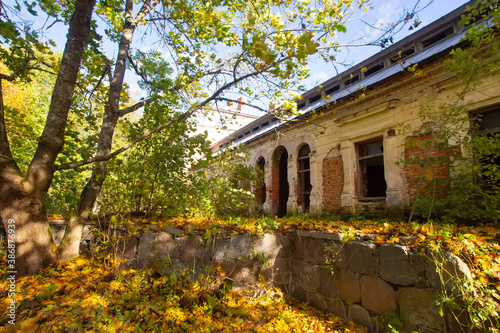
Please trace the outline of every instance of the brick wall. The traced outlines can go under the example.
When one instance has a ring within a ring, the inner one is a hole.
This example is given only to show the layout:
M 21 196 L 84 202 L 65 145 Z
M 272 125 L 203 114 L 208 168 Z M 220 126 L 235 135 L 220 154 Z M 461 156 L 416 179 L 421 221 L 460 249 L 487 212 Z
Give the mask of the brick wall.
M 452 159 L 452 155 L 459 153 L 459 148 L 451 147 L 446 143 L 436 143 L 432 144 L 433 138 L 433 134 L 414 136 L 407 139 L 405 153 L 405 172 L 408 184 L 408 190 L 410 198 L 414 199 L 419 191 L 421 196 L 432 195 L 435 180 L 436 183 L 436 197 L 441 198 L 446 196 L 449 188 L 450 170 L 450 164 Z M 419 179 L 423 176 L 419 190 Z
M 341 208 L 341 195 L 343 191 L 344 178 L 343 163 L 342 158 L 338 149 L 334 148 L 325 158 L 323 161 L 323 198 L 324 210 L 332 212 L 339 211 Z

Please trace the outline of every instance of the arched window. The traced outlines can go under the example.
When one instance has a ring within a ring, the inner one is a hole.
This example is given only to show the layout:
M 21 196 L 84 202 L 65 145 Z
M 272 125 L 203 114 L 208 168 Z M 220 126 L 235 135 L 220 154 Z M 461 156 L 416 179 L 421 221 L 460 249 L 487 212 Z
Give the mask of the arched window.
M 310 147 L 307 145 L 303 145 L 300 149 L 298 155 L 297 162 L 298 160 L 298 204 L 302 207 L 304 211 L 308 210 L 310 206 L 310 194 L 312 189 L 310 173 Z
M 288 153 L 285 147 L 280 146 L 275 149 L 272 159 L 271 171 L 270 198 L 272 205 L 272 212 L 279 217 L 284 217 L 287 213 L 287 205 L 289 194 L 288 171 Z

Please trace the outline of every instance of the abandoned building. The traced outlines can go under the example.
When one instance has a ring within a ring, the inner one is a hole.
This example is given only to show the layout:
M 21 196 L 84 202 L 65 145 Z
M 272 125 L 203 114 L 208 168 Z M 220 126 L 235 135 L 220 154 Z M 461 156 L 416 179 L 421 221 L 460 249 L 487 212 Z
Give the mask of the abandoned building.
M 426 136 L 420 131 L 422 123 L 417 114 L 422 107 L 435 107 L 437 112 L 439 104 L 457 101 L 457 92 L 463 89 L 465 83 L 443 68 L 443 61 L 454 47 L 463 44 L 461 40 L 468 28 L 458 23 L 467 5 L 473 5 L 472 1 L 351 68 L 303 94 L 297 105 L 301 115 L 283 122 L 270 113 L 249 124 L 213 145 L 213 151 L 222 150 L 235 144 L 245 144 L 250 151 L 250 164 L 265 171 L 265 185 L 255 190 L 260 208 L 267 214 L 280 216 L 302 212 L 318 213 L 344 211 L 353 212 L 371 209 L 383 209 L 394 215 L 400 214 L 415 192 L 414 175 L 397 161 L 419 152 L 405 148 L 406 138 Z M 460 101 L 471 115 L 482 114 L 481 128 L 500 133 L 500 75 L 482 77 L 480 86 Z M 421 71 L 419 76 L 407 68 L 416 66 Z M 404 132 L 400 130 L 403 123 L 408 130 Z

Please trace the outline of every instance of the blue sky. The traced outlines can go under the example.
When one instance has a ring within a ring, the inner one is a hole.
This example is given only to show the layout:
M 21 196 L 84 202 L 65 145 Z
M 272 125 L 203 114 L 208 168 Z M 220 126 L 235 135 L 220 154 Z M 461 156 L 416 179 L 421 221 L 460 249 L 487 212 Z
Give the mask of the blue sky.
M 374 25 L 383 28 L 393 22 L 402 15 L 415 7 L 422 10 L 418 15 L 418 19 L 422 22 L 418 29 L 436 20 L 464 4 L 467 0 L 371 0 L 370 3 L 372 9 L 363 15 L 363 20 L 370 22 Z M 314 59 L 310 62 L 311 76 L 305 83 L 306 88 L 310 89 L 336 75 L 337 71 L 341 72 L 348 68 L 338 64 L 343 63 L 354 65 L 382 50 L 379 46 L 361 46 L 359 47 L 345 47 L 337 57 L 338 62 L 336 66 Z M 353 21 L 348 26 L 347 32 L 340 37 L 339 41 L 348 44 L 361 44 L 365 41 L 372 40 L 377 37 L 380 32 L 358 21 Z M 60 25 L 55 25 L 49 32 L 48 37 L 54 40 L 61 51 L 64 47 L 67 28 Z M 144 97 L 137 84 L 134 75 L 129 71 L 126 78 L 132 89 L 132 96 L 139 97 Z M 404 27 L 394 40 L 395 42 L 410 34 L 413 31 L 408 31 L 408 27 Z M 111 44 L 105 44 L 105 49 L 109 45 L 109 49 L 104 50 L 110 56 L 115 56 L 117 45 Z M 422 8 L 430 2 L 428 1 L 432 1 L 430 5 L 423 9 Z M 143 48 L 147 48 L 150 46 L 144 45 Z
M 393 22 L 403 13 L 410 11 L 414 6 L 418 4 L 418 9 L 424 7 L 429 1 L 421 0 L 419 4 L 417 0 L 374 0 L 370 1 L 372 9 L 363 16 L 363 20 L 374 22 L 377 26 L 384 27 Z M 422 10 L 418 15 L 419 20 L 422 22 L 419 28 L 409 32 L 408 27 L 403 28 L 394 40 L 395 43 L 408 35 L 437 20 L 457 8 L 469 1 L 465 0 L 434 0 L 431 4 Z M 354 65 L 361 62 L 376 53 L 382 50 L 380 46 L 362 46 L 345 48 L 341 52 L 337 57 L 338 62 L 344 62 L 348 64 Z M 372 40 L 377 37 L 378 31 L 366 25 L 359 22 L 353 22 L 348 28 L 346 35 L 342 37 L 342 41 L 348 44 L 361 44 L 363 40 L 367 41 Z M 311 89 L 318 84 L 327 80 L 336 75 L 336 70 L 332 64 L 326 64 L 322 62 L 310 63 L 311 72 L 311 76 L 308 80 L 308 85 Z M 348 68 L 337 65 L 337 69 L 340 72 Z

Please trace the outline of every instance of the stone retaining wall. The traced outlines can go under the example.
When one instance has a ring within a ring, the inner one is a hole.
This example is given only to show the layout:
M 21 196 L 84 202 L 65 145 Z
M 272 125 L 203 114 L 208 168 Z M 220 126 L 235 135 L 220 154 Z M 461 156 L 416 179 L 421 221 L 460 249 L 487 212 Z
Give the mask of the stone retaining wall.
M 259 236 L 247 234 L 204 240 L 198 235 L 184 236 L 180 229 L 168 227 L 164 230 L 157 232 L 150 230 L 139 236 L 134 236 L 121 243 L 123 257 L 129 260 L 126 265 L 139 269 L 155 267 L 162 273 L 180 272 L 187 267 L 195 275 L 209 269 L 215 263 L 219 263 L 233 283 L 233 288 L 246 288 L 254 286 L 261 275 L 298 300 L 307 302 L 316 307 L 348 320 L 352 320 L 366 326 L 370 332 L 388 332 L 387 324 L 400 322 L 403 326 L 395 327 L 401 332 L 462 332 L 449 311 L 442 317 L 436 304 L 442 286 L 430 253 L 415 252 L 404 246 L 388 244 L 377 245 L 373 241 L 374 235 L 357 236 L 357 240 L 342 243 L 342 234 L 298 230 L 286 233 L 274 232 Z M 450 253 L 443 251 L 440 256 L 448 273 L 445 279 L 455 276 L 470 278 L 471 274 L 467 266 L 457 257 Z M 452 283 L 448 282 L 445 288 L 452 290 Z

